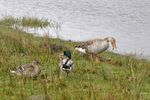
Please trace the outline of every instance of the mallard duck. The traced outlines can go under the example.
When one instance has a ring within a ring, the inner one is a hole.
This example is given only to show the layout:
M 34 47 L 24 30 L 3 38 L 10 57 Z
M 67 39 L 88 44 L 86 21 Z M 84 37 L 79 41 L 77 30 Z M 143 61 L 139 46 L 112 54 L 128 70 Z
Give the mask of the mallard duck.
M 117 48 L 116 43 L 116 42 L 115 38 L 111 37 L 107 37 L 103 39 L 98 39 L 90 40 L 85 42 L 81 42 L 78 46 L 76 46 L 74 51 L 76 51 L 76 50 L 82 53 L 91 55 L 91 58 L 95 57 L 96 62 L 99 63 L 99 59 L 98 54 L 99 53 L 103 52 L 109 48 L 109 44 L 110 42 L 112 46 L 112 50 L 113 49 Z
M 64 51 L 64 53 L 60 55 L 60 63 L 59 64 L 60 72 L 66 72 L 68 76 L 68 74 L 73 70 L 73 61 L 71 59 L 71 52 L 69 51 Z
M 35 77 L 39 75 L 41 71 L 40 69 L 40 65 L 39 61 L 34 60 L 33 62 L 32 60 L 32 63 L 27 64 L 16 67 L 15 69 L 10 71 L 10 73 L 15 74 L 19 76 L 31 77 Z

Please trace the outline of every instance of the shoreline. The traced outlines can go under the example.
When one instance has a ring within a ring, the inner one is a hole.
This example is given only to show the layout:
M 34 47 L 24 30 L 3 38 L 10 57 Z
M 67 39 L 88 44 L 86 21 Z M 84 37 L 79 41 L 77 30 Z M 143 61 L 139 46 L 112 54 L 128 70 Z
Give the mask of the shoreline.
M 21 31 L 26 32 L 30 34 L 33 34 L 35 36 L 44 37 L 45 36 L 49 36 L 49 38 L 53 38 L 51 39 L 56 38 L 58 37 L 54 30 L 52 28 L 48 28 L 42 29 L 44 28 L 41 29 L 40 27 L 35 29 L 33 28 L 27 27 L 25 28 Z M 150 60 L 150 55 L 143 54 L 139 53 L 140 54 L 136 53 L 132 53 L 134 52 L 129 53 L 125 52 L 121 52 L 117 51 L 118 50 L 113 51 L 109 49 L 109 51 L 123 55 L 131 55 L 140 59 L 145 59 Z M 71 40 L 63 38 L 58 38 L 65 41 L 69 41 L 70 43 L 70 41 L 75 42 L 84 42 L 88 40 L 89 40 L 91 39 L 83 40 Z M 49 31 L 53 33 L 48 33 Z M 46 33 L 48 34 L 43 34 Z
M 55 100 L 59 100 L 63 99 L 74 100 L 80 99 L 89 100 L 97 100 L 101 99 L 112 100 L 112 99 L 119 100 L 123 98 L 128 100 L 132 98 L 133 99 L 150 99 L 149 95 L 145 95 L 150 93 L 149 81 L 150 71 L 149 73 L 150 67 L 150 61 L 143 59 L 134 58 L 132 55 L 128 55 L 124 56 L 116 53 L 110 52 L 104 52 L 98 56 L 102 57 L 99 64 L 97 64 L 92 60 L 88 58 L 77 52 L 75 54 L 72 58 L 74 62 L 74 68 L 72 73 L 68 76 L 64 73 L 60 79 L 59 76 L 59 58 L 63 51 L 67 49 L 73 52 L 75 45 L 79 44 L 76 42 L 71 42 L 63 40 L 57 39 L 51 39 L 47 36 L 39 37 L 33 35 L 10 27 L 1 26 L 2 25 L 8 24 L 11 26 L 10 20 L 5 20 L 5 24 L 0 20 L 0 43 L 1 41 L 0 51 L 0 93 L 2 100 L 22 100 L 27 99 L 31 97 L 36 98 L 41 96 Z M 37 79 L 29 78 L 23 78 L 16 75 L 12 75 L 8 72 L 12 69 L 18 66 L 30 63 L 36 59 L 41 63 L 41 76 L 38 76 Z M 58 45 L 62 47 L 62 49 L 55 50 L 57 51 L 52 54 L 51 45 Z M 110 58 L 110 60 L 102 59 L 103 58 Z M 31 21 L 33 26 L 33 21 Z
M 68 39 L 65 37 L 65 34 L 60 33 L 61 27 L 57 22 L 53 21 L 49 22 L 49 21 L 45 19 L 41 19 L 29 17 L 23 17 L 17 18 L 17 17 L 15 18 L 11 16 L 6 16 L 1 19 L 1 21 L 11 21 L 7 24 L 11 24 L 10 23 L 12 24 L 8 26 L 11 27 L 14 29 L 19 29 L 21 31 L 25 32 L 29 34 L 33 34 L 34 36 L 45 37 L 43 36 L 48 36 L 50 38 L 58 38 L 62 40 L 76 42 L 82 42 L 90 39 L 81 40 L 73 39 L 74 40 Z M 145 59 L 150 60 L 150 55 L 149 55 L 145 53 L 139 53 L 141 52 L 137 53 L 135 50 L 135 54 L 133 51 L 128 52 L 130 51 L 120 51 L 122 50 L 118 51 L 119 50 L 112 51 L 110 48 L 109 51 L 123 55 L 133 55 L 133 56 L 141 59 Z M 25 21 L 23 22 L 25 26 L 20 25 L 21 20 L 22 21 Z M 43 27 L 43 22 L 46 25 L 44 26 Z M 40 25 L 35 25 L 38 24 Z M 41 24 L 40 22 L 41 20 Z M 19 22 L 16 22 L 17 21 Z M 4 25 L 5 27 L 5 24 Z

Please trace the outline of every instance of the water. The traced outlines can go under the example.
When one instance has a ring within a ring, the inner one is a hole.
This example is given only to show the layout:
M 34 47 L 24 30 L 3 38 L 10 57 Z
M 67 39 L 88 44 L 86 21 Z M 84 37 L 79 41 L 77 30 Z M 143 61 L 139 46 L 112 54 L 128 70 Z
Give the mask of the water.
M 150 57 L 150 27 L 149 29 L 150 23 L 150 0 L 31 0 L 0 0 L 0 13 L 1 17 L 8 15 L 20 17 L 18 16 L 26 16 L 44 18 L 56 20 L 57 22 L 61 24 L 61 29 L 57 32 L 59 33 L 61 38 L 67 40 L 82 41 L 87 40 L 93 38 L 102 38 L 107 36 L 111 36 L 115 37 L 117 41 L 117 45 L 118 49 L 114 52 L 125 53 L 131 53 L 141 55 L 141 54 L 145 56 Z M 51 29 L 50 32 L 54 35 L 52 36 L 56 36 L 55 31 L 51 32 Z M 44 34 L 44 32 L 42 33 L 40 34 Z

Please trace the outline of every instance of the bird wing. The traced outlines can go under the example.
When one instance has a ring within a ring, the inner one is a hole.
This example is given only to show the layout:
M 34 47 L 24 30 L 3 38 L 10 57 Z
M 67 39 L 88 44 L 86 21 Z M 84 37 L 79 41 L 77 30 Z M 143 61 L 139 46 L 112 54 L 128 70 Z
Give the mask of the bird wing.
M 25 70 L 22 71 L 33 71 L 34 70 L 34 66 L 31 64 L 24 64 L 26 65 L 22 65 L 21 68 Z
M 90 41 L 82 42 L 76 47 L 79 47 L 83 49 L 86 49 L 88 46 L 93 44 L 94 40 L 88 40 Z
M 22 65 L 20 66 L 19 66 L 14 70 L 17 72 L 18 72 L 22 73 L 24 70 L 24 66 Z

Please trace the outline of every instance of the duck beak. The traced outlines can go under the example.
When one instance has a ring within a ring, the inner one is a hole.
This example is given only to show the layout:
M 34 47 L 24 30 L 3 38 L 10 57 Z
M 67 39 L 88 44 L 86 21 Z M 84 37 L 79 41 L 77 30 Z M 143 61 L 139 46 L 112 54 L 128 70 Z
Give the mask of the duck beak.
M 112 43 L 111 41 L 112 47 L 113 50 L 117 48 L 116 43 L 114 40 Z

